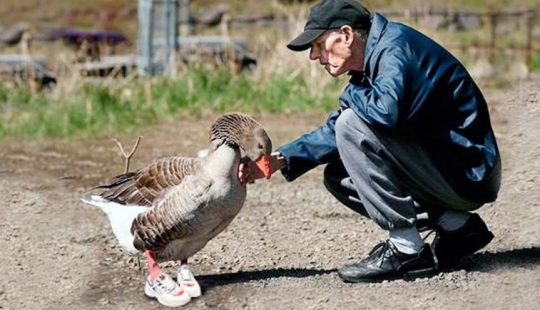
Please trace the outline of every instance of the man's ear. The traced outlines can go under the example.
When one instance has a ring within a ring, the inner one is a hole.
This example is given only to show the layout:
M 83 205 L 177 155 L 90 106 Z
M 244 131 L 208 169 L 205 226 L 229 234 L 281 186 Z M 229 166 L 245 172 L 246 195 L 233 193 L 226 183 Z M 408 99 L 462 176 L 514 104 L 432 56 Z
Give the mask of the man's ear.
M 354 35 L 354 31 L 352 27 L 348 25 L 345 25 L 340 28 L 341 32 L 345 35 L 345 42 L 344 42 L 347 46 L 351 46 L 353 43 L 355 37 Z

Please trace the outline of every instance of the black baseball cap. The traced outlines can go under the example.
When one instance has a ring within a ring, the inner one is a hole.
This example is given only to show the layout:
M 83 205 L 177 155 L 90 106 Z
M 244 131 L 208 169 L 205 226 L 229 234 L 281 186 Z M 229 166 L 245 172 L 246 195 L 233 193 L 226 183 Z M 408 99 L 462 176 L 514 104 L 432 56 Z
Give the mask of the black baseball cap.
M 344 25 L 348 25 L 355 29 L 369 29 L 371 25 L 371 14 L 368 9 L 363 6 L 360 2 L 353 0 L 323 0 L 322 2 L 312 7 L 303 32 L 290 42 L 287 47 L 294 51 L 303 51 L 311 48 L 311 42 L 321 35 L 325 31 L 329 29 L 338 29 Z

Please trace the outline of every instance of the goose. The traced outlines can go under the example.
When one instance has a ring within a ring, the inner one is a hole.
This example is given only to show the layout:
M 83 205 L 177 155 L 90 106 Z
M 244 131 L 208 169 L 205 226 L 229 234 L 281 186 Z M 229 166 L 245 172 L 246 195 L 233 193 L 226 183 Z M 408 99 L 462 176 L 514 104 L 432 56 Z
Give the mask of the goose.
M 102 190 L 99 195 L 92 195 L 88 198 L 82 198 L 83 202 L 99 207 L 108 217 L 113 232 L 121 246 L 130 253 L 144 253 L 150 273 L 146 281 L 145 294 L 166 306 L 176 307 L 188 303 L 190 299 L 201 296 L 201 290 L 188 264 L 188 258 L 198 252 L 213 238 L 225 229 L 240 211 L 246 198 L 246 182 L 239 179 L 239 170 L 242 164 L 256 164 L 267 179 L 271 176 L 270 161 L 271 141 L 264 128 L 249 115 L 234 112 L 222 115 L 212 125 L 210 131 L 210 145 L 208 153 L 202 157 L 166 157 L 136 171 L 127 173 L 114 177 L 111 182 L 95 187 Z M 161 270 L 159 263 L 172 260 L 180 261 L 177 280 L 173 280 Z

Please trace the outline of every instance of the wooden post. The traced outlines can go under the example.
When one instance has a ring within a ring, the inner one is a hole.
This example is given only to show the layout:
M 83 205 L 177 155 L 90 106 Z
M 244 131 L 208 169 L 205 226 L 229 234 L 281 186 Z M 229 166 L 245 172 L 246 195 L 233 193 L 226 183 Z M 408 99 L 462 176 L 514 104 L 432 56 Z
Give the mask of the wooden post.
M 154 74 L 153 61 L 153 0 L 139 0 L 138 8 L 139 30 L 139 53 L 138 66 L 141 73 L 146 74 Z

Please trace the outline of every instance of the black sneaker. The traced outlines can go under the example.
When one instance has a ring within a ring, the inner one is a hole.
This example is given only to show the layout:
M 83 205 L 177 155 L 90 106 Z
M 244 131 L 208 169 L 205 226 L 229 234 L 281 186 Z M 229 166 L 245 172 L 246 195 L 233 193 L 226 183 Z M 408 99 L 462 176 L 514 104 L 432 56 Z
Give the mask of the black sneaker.
M 392 280 L 402 278 L 406 280 L 411 280 L 416 278 L 430 276 L 435 273 L 435 265 L 432 252 L 429 245 L 426 243 L 419 253 L 410 255 L 399 252 L 393 244 L 389 240 L 379 244 L 373 248 L 368 257 L 355 264 L 347 265 L 338 270 L 338 276 L 347 282 L 376 282 L 386 280 Z
M 440 269 L 445 269 L 453 266 L 458 261 L 463 258 L 472 254 L 488 245 L 494 237 L 478 214 L 472 213 L 470 217 L 464 225 L 464 226 L 455 231 L 446 231 L 439 229 L 436 230 L 436 235 L 432 244 L 432 247 Z

